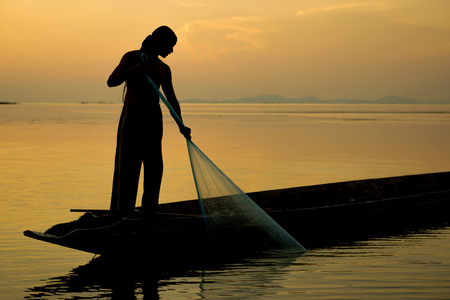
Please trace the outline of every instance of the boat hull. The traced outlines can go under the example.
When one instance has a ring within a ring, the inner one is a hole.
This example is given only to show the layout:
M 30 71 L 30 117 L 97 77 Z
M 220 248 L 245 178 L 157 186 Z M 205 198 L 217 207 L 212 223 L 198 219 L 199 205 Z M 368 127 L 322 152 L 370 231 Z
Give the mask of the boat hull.
M 350 239 L 358 239 L 388 231 L 407 229 L 406 226 L 419 226 L 450 221 L 448 214 L 450 206 L 450 172 L 426 174 L 354 181 L 249 193 L 247 194 L 278 223 L 304 246 L 308 248 L 315 247 Z M 185 253 L 189 250 L 193 252 L 208 251 L 205 246 L 226 251 L 257 248 L 257 241 L 251 239 L 253 232 L 251 228 L 227 228 L 214 235 L 207 232 L 197 199 L 160 205 L 164 212 L 146 218 L 139 215 L 124 219 L 118 219 L 106 213 L 95 211 L 87 213 L 78 220 L 69 223 L 56 225 L 45 232 L 25 231 L 25 236 L 55 244 L 97 254 L 114 254 L 127 252 L 162 253 L 173 255 Z

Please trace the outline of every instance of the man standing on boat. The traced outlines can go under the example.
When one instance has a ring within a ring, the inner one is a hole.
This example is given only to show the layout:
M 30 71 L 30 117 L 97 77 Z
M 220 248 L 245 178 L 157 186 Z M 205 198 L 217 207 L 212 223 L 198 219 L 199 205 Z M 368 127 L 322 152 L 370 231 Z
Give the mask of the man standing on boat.
M 175 33 L 168 26 L 162 26 L 157 29 L 143 41 L 141 49 L 128 52 L 123 56 L 119 64 L 109 77 L 107 83 L 109 87 L 119 86 L 125 81 L 126 89 L 123 108 L 118 128 L 113 185 L 110 210 L 121 215 L 126 215 L 134 211 L 136 201 L 139 179 L 142 163 L 144 167 L 144 193 L 142 199 L 142 207 L 145 212 L 157 212 L 163 169 L 162 149 L 161 145 L 163 130 L 162 112 L 159 103 L 159 95 L 147 80 L 146 75 L 150 77 L 157 87 L 162 87 L 166 98 L 181 119 L 181 112 L 179 103 L 175 95 L 170 68 L 160 60 L 159 56 L 164 58 L 172 53 L 177 40 Z M 186 138 L 190 139 L 190 129 L 180 126 L 180 131 Z

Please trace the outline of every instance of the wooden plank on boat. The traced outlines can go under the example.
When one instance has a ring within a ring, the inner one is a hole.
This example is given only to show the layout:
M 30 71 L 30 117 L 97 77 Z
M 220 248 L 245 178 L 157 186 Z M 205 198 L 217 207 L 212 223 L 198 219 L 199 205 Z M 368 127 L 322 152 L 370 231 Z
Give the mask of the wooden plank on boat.
M 98 209 L 70 209 L 70 212 L 84 212 L 101 213 L 108 213 L 112 212 L 110 210 Z
M 200 218 L 203 217 L 199 214 L 187 214 L 181 213 L 163 212 L 156 212 L 155 215 L 165 217 L 185 217 L 196 218 Z M 96 214 L 108 214 L 112 212 L 110 210 L 94 209 L 70 209 L 70 212 L 83 212 L 85 213 L 90 212 Z M 141 211 L 137 210 L 136 212 L 138 213 L 142 213 Z

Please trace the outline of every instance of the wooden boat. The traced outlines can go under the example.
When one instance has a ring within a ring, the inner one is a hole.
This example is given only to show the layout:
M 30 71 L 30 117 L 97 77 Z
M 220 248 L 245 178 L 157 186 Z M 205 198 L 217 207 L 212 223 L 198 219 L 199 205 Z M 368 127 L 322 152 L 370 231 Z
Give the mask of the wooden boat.
M 449 221 L 450 195 L 450 172 L 436 173 L 353 181 L 248 193 L 251 198 L 288 232 L 306 247 L 315 247 L 345 240 L 362 238 L 388 230 L 399 230 L 436 222 L 440 223 Z M 164 212 L 144 217 L 140 214 L 127 218 L 118 218 L 110 215 L 107 211 L 95 210 L 89 211 L 73 222 L 55 225 L 43 233 L 32 231 L 25 231 L 24 236 L 75 249 L 103 255 L 141 251 L 145 253 L 151 253 L 176 255 L 182 253 L 208 251 L 207 247 L 224 250 L 252 248 L 255 244 L 246 228 L 229 228 L 220 234 L 214 235 L 208 234 L 200 210 L 198 200 L 189 200 L 160 205 Z

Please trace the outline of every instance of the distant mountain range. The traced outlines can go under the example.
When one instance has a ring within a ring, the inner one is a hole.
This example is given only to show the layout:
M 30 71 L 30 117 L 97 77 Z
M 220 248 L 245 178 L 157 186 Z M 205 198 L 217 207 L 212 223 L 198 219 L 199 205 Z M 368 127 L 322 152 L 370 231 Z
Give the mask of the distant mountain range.
M 332 100 L 326 100 L 318 98 L 319 97 L 310 96 L 298 98 L 287 98 L 283 96 L 279 95 L 259 95 L 261 96 L 239 98 L 235 100 L 213 101 L 204 100 L 200 99 L 192 99 L 180 100 L 180 102 L 187 103 L 295 103 L 318 104 L 323 103 L 330 104 L 334 103 L 339 104 L 415 104 L 424 103 L 417 100 L 409 98 L 404 97 L 390 96 L 385 97 L 375 100 L 368 100 L 348 99 L 344 98 Z

